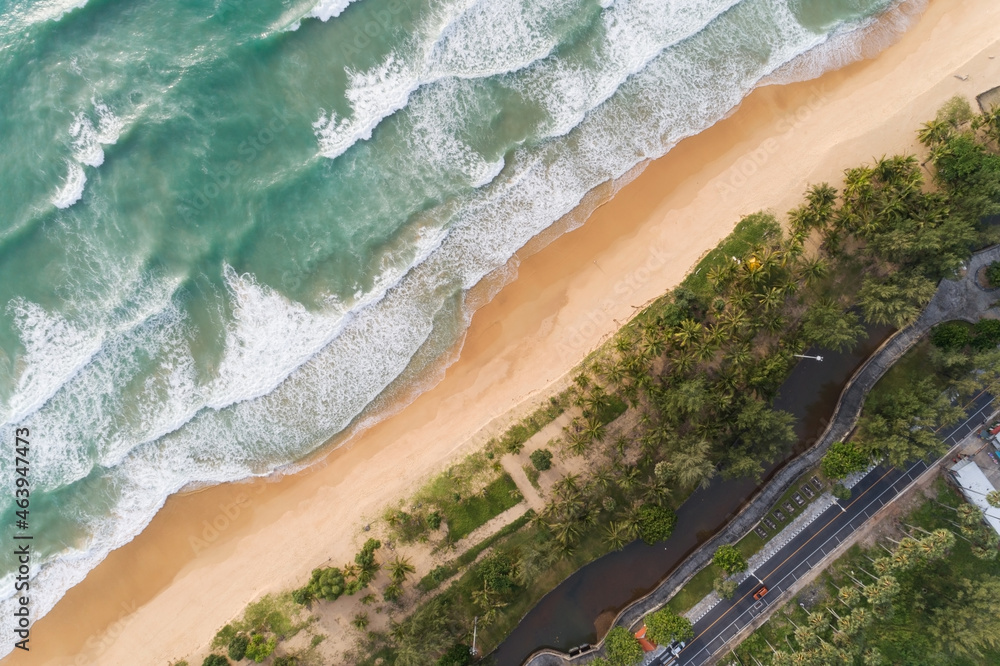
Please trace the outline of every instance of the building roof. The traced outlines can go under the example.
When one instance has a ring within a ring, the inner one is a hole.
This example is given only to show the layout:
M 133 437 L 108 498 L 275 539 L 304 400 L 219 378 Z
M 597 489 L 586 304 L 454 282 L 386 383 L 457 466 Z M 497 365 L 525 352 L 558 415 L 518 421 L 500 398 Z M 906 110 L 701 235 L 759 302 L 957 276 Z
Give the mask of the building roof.
M 982 510 L 987 522 L 1000 535 L 1000 510 L 989 505 L 985 496 L 996 489 L 973 459 L 965 458 L 949 468 L 969 502 Z

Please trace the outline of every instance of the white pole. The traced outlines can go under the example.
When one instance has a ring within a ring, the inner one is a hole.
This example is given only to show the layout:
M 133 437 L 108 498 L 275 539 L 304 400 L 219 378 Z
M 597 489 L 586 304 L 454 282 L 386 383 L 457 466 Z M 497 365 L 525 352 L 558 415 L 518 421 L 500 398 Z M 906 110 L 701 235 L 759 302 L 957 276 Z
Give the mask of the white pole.
M 804 358 L 807 359 L 816 360 L 822 362 L 824 357 L 820 356 L 811 356 L 807 355 L 793 354 L 794 357 Z
M 476 654 L 476 646 L 475 648 L 476 643 L 477 629 L 478 616 L 476 616 L 474 620 L 474 631 L 473 644 L 471 648 L 471 653 L 474 657 Z

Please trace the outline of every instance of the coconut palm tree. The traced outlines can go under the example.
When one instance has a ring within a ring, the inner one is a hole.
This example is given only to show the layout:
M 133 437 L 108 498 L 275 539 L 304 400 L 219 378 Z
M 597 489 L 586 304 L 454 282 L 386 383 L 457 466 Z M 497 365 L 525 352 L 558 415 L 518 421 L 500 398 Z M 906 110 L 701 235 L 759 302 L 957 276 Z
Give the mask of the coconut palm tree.
M 573 497 L 579 494 L 579 484 L 580 478 L 578 474 L 571 473 L 561 478 L 553 484 L 553 489 L 556 494 L 563 498 Z
M 611 522 L 605 529 L 605 542 L 612 550 L 621 550 L 626 544 L 630 542 L 630 530 L 628 525 L 624 522 Z
M 602 465 L 596 469 L 591 478 L 601 488 L 606 491 L 614 482 L 614 476 L 610 468 L 606 465 Z
M 691 346 L 701 339 L 704 328 L 702 324 L 690 318 L 686 318 L 680 322 L 675 331 L 673 336 L 679 347 L 683 349 Z
M 802 263 L 799 271 L 801 280 L 808 286 L 812 286 L 816 282 L 826 276 L 828 272 L 828 264 L 822 257 L 817 256 L 806 260 Z
M 391 560 L 386 565 L 390 579 L 397 585 L 402 585 L 408 576 L 415 573 L 416 569 L 408 558 L 397 556 Z
M 605 433 L 605 425 L 593 415 L 592 417 L 588 418 L 582 432 L 587 440 L 599 442 L 603 440 Z
M 923 124 L 921 128 L 918 132 L 918 140 L 925 146 L 930 147 L 939 144 L 945 143 L 950 137 L 953 128 L 950 123 L 943 120 L 933 120 Z
M 624 491 L 628 491 L 635 487 L 639 477 L 639 470 L 633 467 L 629 467 L 621 471 L 618 478 L 618 486 Z
M 671 462 L 674 472 L 679 483 L 685 487 L 692 487 L 699 485 L 706 486 L 715 472 L 715 467 L 709 457 L 711 453 L 711 446 L 709 442 L 703 439 L 697 439 L 690 442 L 674 455 Z

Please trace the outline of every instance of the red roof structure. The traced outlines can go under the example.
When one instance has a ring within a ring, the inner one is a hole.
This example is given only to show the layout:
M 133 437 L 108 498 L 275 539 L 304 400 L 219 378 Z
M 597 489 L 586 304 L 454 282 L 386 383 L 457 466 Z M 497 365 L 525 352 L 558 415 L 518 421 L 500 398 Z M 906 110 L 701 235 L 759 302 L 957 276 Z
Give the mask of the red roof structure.
M 635 637 L 638 641 L 644 652 L 651 652 L 655 650 L 657 646 L 645 638 L 647 630 L 646 626 L 644 624 L 641 629 L 635 633 Z

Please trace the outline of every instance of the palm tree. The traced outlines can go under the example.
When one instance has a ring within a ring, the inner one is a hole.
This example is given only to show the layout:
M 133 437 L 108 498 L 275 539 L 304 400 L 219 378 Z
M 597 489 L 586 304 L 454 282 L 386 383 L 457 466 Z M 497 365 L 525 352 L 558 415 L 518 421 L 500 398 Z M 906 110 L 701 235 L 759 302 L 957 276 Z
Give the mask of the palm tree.
M 574 520 L 564 520 L 553 525 L 554 535 L 556 540 L 564 549 L 568 549 L 579 537 L 582 531 L 580 525 Z
M 605 465 L 603 465 L 597 469 L 592 476 L 593 481 L 605 491 L 611 486 L 614 480 L 614 477 L 611 470 Z
M 918 132 L 918 139 L 923 145 L 928 147 L 946 142 L 950 137 L 952 130 L 951 124 L 943 120 L 933 120 L 923 124 L 921 128 Z
M 816 256 L 802 263 L 800 271 L 801 278 L 806 285 L 810 286 L 827 275 L 828 269 L 828 265 L 822 257 Z
M 674 334 L 674 338 L 682 349 L 694 344 L 697 341 L 701 339 L 704 327 L 701 323 L 689 318 L 685 318 L 678 326 Z
M 629 491 L 636 485 L 639 475 L 639 470 L 633 467 L 629 467 L 629 468 L 622 470 L 618 479 L 618 486 L 624 491 Z
M 709 442 L 703 439 L 697 439 L 673 456 L 672 465 L 678 481 L 683 487 L 693 487 L 699 484 L 706 486 L 715 472 L 715 468 L 709 457 L 711 453 L 711 446 Z
M 580 478 L 578 474 L 568 474 L 557 481 L 553 486 L 553 490 L 559 495 L 565 498 L 578 494 L 579 490 L 579 482 Z
M 743 370 L 749 365 L 752 360 L 751 351 L 749 345 L 742 344 L 731 348 L 724 358 L 735 370 Z
M 397 585 L 402 585 L 408 576 L 416 572 L 415 568 L 408 558 L 397 556 L 387 563 L 387 567 L 390 579 Z
M 630 540 L 630 530 L 628 525 L 624 522 L 610 522 L 605 530 L 605 541 L 612 550 L 621 550 Z
M 856 606 L 860 600 L 861 596 L 857 589 L 852 586 L 846 586 L 839 589 L 838 596 L 839 600 L 849 607 Z

